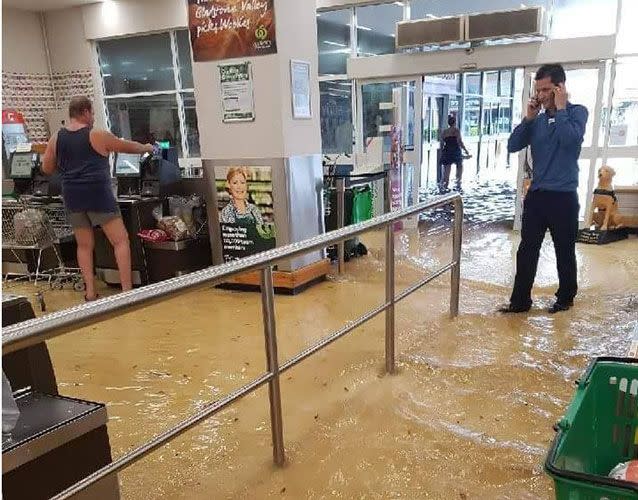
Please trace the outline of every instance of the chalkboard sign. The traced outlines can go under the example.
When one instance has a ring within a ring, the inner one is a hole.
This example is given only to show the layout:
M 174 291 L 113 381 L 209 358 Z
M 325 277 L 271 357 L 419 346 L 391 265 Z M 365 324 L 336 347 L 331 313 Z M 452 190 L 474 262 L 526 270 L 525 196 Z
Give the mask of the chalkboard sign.
M 189 26 L 193 52 L 193 57 L 195 62 L 272 54 L 277 52 L 275 26 L 274 0 L 188 0 L 189 18 Z

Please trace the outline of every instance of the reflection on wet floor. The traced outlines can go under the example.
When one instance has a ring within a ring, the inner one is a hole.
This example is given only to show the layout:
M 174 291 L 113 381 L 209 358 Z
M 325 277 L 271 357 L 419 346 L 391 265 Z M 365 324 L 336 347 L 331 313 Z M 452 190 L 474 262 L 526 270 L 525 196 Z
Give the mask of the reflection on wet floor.
M 631 322 L 638 319 L 638 241 L 634 238 L 605 247 L 578 246 L 581 291 L 575 308 L 563 314 L 549 317 L 542 307 L 550 304 L 557 280 L 550 241 L 543 246 L 535 307 L 529 315 L 499 316 L 493 310 L 508 298 L 518 237 L 498 224 L 468 221 L 464 238 L 460 318 L 449 320 L 449 277 L 440 278 L 401 303 L 397 309 L 397 375 L 383 375 L 384 323 L 380 317 L 283 375 L 282 388 L 287 465 L 281 470 L 273 466 L 266 390 L 260 390 L 119 475 L 124 499 L 290 498 L 338 498 L 533 499 L 552 498 L 553 489 L 541 466 L 553 434 L 552 425 L 561 417 L 573 393 L 573 383 L 594 355 L 624 353 L 630 342 Z M 52 341 L 50 347 L 62 394 L 108 402 L 109 430 L 115 458 L 187 417 L 191 413 L 261 374 L 265 365 L 259 294 L 209 290 L 194 292 Z M 277 329 L 281 362 L 380 303 L 384 297 L 383 234 L 373 233 L 361 237 L 371 253 L 348 263 L 346 276 L 335 277 L 295 297 L 276 296 Z M 442 218 L 397 235 L 397 292 L 444 264 L 452 257 L 449 226 Z
M 511 223 L 514 219 L 514 211 L 516 195 L 516 188 L 510 181 L 480 180 L 475 180 L 464 184 L 462 188 L 450 190 L 444 192 L 459 192 L 463 197 L 466 223 L 472 226 L 489 225 L 497 223 Z M 441 219 L 447 221 L 451 220 L 449 209 L 442 208 L 432 213 L 426 213 L 422 215 L 422 219 L 431 221 Z M 438 188 L 419 191 L 419 201 L 424 201 L 442 193 Z

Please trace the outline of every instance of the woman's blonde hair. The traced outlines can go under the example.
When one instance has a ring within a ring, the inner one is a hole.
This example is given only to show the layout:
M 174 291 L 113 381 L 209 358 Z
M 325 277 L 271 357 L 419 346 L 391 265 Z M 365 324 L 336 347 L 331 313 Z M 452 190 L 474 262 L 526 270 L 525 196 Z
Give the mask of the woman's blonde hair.
M 230 167 L 227 173 L 226 179 L 229 184 L 231 180 L 235 175 L 239 174 L 241 174 L 244 176 L 245 180 L 248 180 L 248 169 L 245 167 Z

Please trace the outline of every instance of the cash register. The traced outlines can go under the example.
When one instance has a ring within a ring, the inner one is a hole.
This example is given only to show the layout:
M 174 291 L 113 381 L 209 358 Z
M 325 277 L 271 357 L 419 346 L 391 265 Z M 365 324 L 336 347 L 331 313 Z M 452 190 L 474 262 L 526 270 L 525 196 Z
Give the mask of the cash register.
M 9 175 L 14 182 L 14 189 L 17 195 L 31 195 L 39 197 L 51 197 L 60 196 L 61 192 L 61 185 L 59 174 L 56 173 L 51 176 L 44 175 L 41 170 L 41 158 L 39 153 L 31 151 L 15 151 L 11 153 L 9 165 Z
M 127 197 L 157 197 L 169 194 L 170 188 L 176 184 L 181 178 L 176 149 L 170 148 L 157 148 L 153 154 L 147 153 L 143 155 L 120 153 L 116 155 L 114 165 L 114 175 L 117 179 L 118 185 L 118 196 Z
M 150 281 L 149 269 L 145 249 L 137 234 L 143 229 L 156 227 L 156 213 L 161 215 L 165 198 L 181 179 L 176 149 L 157 147 L 153 154 L 140 155 L 120 153 L 114 157 L 114 176 L 117 180 L 118 205 L 129 236 L 131 247 L 132 273 L 133 285 L 147 285 Z M 101 280 L 110 285 L 118 285 L 120 281 L 115 257 L 111 246 L 103 233 L 99 230 L 96 235 L 95 263 L 96 273 Z

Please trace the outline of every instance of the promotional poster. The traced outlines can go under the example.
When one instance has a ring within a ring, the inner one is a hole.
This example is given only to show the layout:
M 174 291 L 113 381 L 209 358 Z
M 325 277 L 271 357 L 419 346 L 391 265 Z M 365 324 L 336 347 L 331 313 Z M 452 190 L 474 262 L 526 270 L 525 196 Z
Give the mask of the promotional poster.
M 189 27 L 194 61 L 197 62 L 272 54 L 277 52 L 275 26 L 274 0 L 188 0 Z
M 235 260 L 275 248 L 276 244 L 276 234 L 274 216 L 272 190 L 272 167 L 238 166 L 215 167 L 216 185 L 223 254 L 224 262 Z

